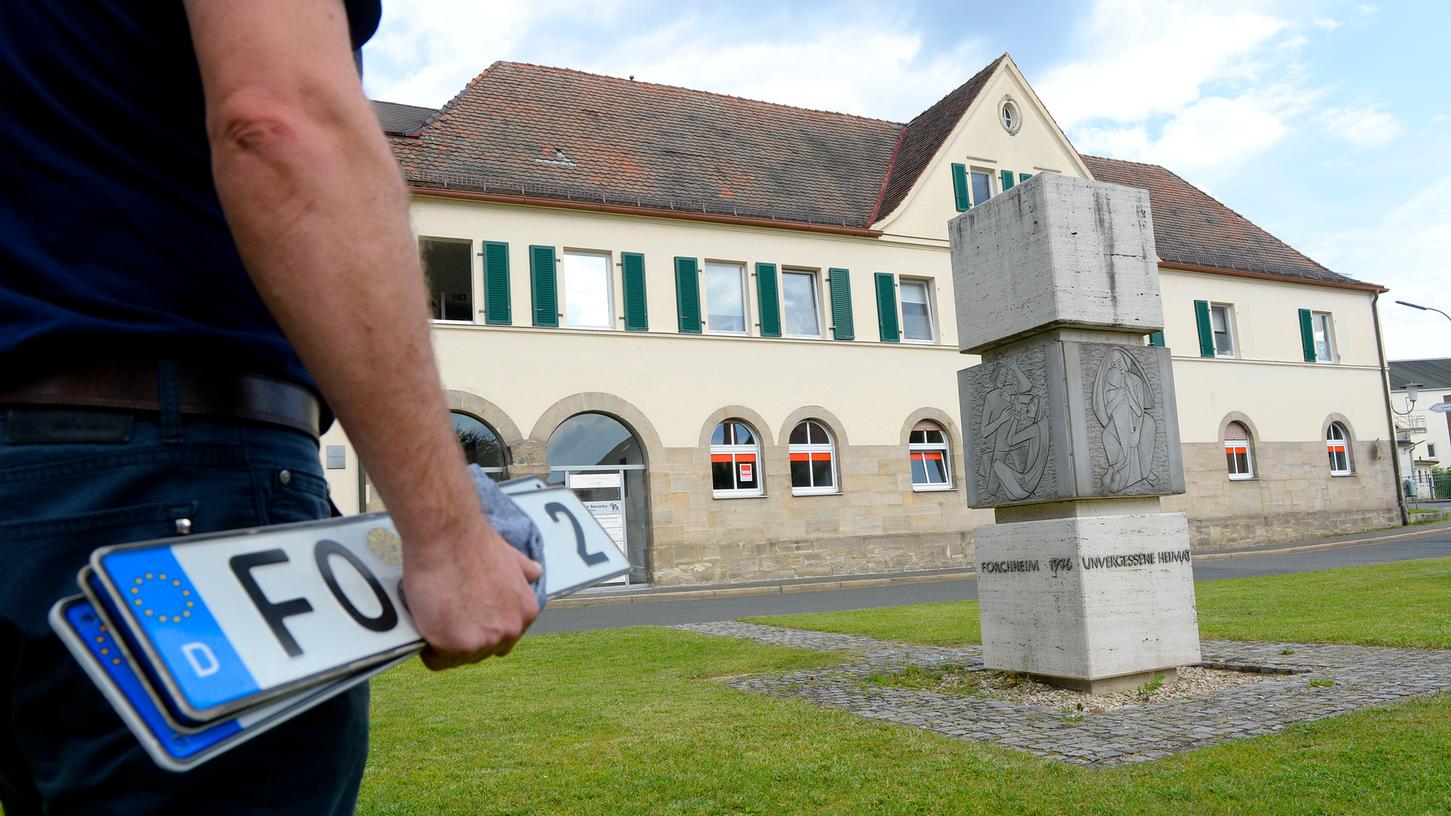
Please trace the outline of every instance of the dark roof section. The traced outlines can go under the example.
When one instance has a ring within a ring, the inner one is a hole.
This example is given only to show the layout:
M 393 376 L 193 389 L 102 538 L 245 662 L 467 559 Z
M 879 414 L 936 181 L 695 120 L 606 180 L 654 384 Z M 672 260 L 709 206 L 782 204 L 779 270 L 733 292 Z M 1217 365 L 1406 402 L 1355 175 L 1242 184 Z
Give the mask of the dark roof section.
M 1406 383 L 1415 382 L 1421 384 L 1423 388 L 1436 390 L 1451 389 L 1451 358 L 1395 361 L 1388 361 L 1390 386 L 1392 390 L 1403 390 Z
M 438 113 L 437 109 L 373 100 L 372 105 L 384 132 L 390 135 L 402 135 L 414 132 L 423 126 L 430 118 Z
M 1146 189 L 1150 197 L 1158 255 L 1169 266 L 1180 264 L 1229 271 L 1239 271 L 1312 282 L 1346 285 L 1358 288 L 1381 288 L 1333 272 L 1283 242 L 1167 169 L 1156 165 L 1082 155 L 1083 161 L 1097 180 Z
M 891 213 L 901 204 L 987 82 L 1009 55 L 1004 53 L 960 86 L 910 121 L 903 129 L 882 189 L 881 199 L 872 216 L 873 220 Z
M 478 76 L 415 135 L 390 139 L 407 178 L 413 185 L 647 208 L 867 228 L 901 125 L 881 120 L 794 107 L 571 70 L 500 61 Z

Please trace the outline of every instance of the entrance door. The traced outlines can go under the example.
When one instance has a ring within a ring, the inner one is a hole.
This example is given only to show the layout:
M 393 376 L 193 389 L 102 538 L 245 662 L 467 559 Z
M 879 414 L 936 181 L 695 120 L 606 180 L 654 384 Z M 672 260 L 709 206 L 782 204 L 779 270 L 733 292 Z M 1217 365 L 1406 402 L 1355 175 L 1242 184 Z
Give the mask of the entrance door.
M 574 491 L 629 558 L 632 570 L 621 581 L 633 584 L 648 582 L 649 526 L 648 493 L 645 480 L 646 470 L 643 448 L 631 430 L 617 419 L 603 414 L 586 413 L 573 416 L 559 426 L 549 440 L 546 458 L 550 469 L 547 482 L 567 486 Z

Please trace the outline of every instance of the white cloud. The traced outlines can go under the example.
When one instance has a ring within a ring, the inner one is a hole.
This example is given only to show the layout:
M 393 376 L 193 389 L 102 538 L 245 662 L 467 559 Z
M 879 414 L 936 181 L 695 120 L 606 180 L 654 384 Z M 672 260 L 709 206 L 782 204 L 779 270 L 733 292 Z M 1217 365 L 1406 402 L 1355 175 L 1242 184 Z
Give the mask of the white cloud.
M 1339 107 L 1328 108 L 1314 118 L 1322 133 L 1331 138 L 1348 143 L 1359 148 L 1380 147 L 1395 139 L 1403 130 L 1402 124 L 1392 115 L 1380 110 L 1375 106 L 1362 106 L 1353 108 Z
M 1312 25 L 1320 29 L 1328 31 L 1332 31 L 1340 27 L 1342 23 L 1332 18 L 1323 17 L 1312 20 Z
M 435 107 L 443 105 L 492 62 L 501 59 L 518 58 L 525 43 L 553 20 L 567 17 L 574 23 L 607 22 L 620 12 L 623 0 L 596 0 L 588 4 L 563 0 L 535 0 L 531 2 L 478 2 L 474 0 L 416 0 L 385 3 L 380 29 L 365 47 L 364 87 L 371 98 Z
M 1257 75 L 1256 65 L 1265 46 L 1288 25 L 1286 21 L 1257 12 L 1220 10 L 1218 6 L 1195 7 L 1187 3 L 1150 0 L 1100 0 L 1080 37 L 1085 46 L 1081 56 L 1053 70 L 1036 83 L 1037 90 L 1061 125 L 1068 127 L 1095 120 L 1130 122 L 1177 111 L 1199 99 L 1208 83 Z
M 625 0 L 585 5 L 565 0 L 525 3 L 478 3 L 471 0 L 437 0 L 424 8 L 390 3 L 383 27 L 366 49 L 366 89 L 373 98 L 432 106 L 446 102 L 489 64 L 498 59 L 521 60 L 782 103 L 904 121 L 916 115 L 996 56 L 980 39 L 968 39 L 949 51 L 926 54 L 921 35 L 892 13 L 866 5 L 830 19 L 782 10 L 761 12 L 748 21 L 692 12 L 652 26 L 629 25 L 638 34 L 624 36 L 608 21 L 637 12 Z M 564 18 L 584 30 L 591 15 L 600 23 L 590 37 L 562 32 L 552 22 Z M 725 32 L 720 27 L 731 24 L 744 27 Z

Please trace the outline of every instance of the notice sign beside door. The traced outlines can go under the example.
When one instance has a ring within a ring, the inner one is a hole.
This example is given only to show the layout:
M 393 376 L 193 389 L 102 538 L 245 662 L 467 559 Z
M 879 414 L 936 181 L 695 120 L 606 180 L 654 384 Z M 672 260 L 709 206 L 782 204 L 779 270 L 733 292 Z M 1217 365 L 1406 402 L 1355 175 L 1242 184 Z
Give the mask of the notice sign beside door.
M 586 508 L 604 529 L 621 552 L 625 552 L 626 548 L 625 527 L 625 515 L 623 501 L 618 500 L 608 501 L 589 501 L 583 502 Z
M 623 497 L 622 474 L 615 472 L 577 472 L 568 474 L 568 487 L 581 493 L 584 506 L 604 529 L 621 552 L 627 552 L 626 537 L 625 509 Z

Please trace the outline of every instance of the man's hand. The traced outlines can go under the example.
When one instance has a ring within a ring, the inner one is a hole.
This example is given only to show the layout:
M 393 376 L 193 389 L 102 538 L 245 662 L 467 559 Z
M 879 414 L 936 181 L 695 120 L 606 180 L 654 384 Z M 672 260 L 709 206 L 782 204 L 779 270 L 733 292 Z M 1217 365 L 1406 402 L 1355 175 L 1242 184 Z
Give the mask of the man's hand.
M 255 288 L 327 398 L 389 510 L 403 542 L 406 597 L 417 626 L 430 646 L 423 659 L 432 668 L 444 668 L 507 653 L 539 612 L 528 582 L 540 569 L 503 542 L 484 517 L 453 430 L 433 354 L 423 276 L 407 217 L 408 195 L 377 120 L 362 91 L 351 53 L 346 16 L 339 0 L 185 0 L 203 83 L 214 178 L 230 229 Z
M 420 657 L 430 669 L 440 670 L 507 654 L 539 613 L 535 594 L 529 583 L 543 574 L 541 566 L 507 544 L 485 520 L 474 541 L 477 546 L 457 548 L 453 559 L 428 559 L 426 548 L 405 546 L 404 591 L 415 626 L 429 645 Z

